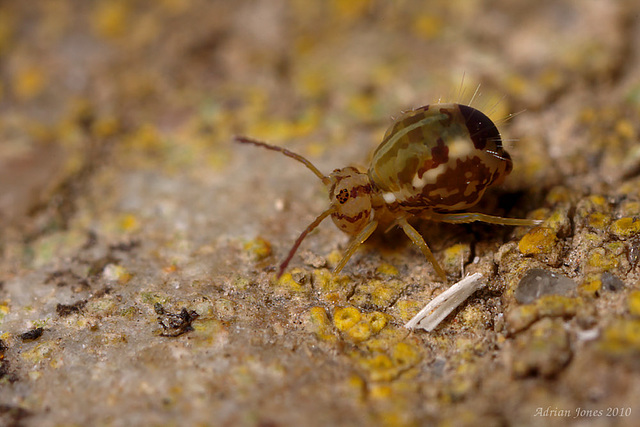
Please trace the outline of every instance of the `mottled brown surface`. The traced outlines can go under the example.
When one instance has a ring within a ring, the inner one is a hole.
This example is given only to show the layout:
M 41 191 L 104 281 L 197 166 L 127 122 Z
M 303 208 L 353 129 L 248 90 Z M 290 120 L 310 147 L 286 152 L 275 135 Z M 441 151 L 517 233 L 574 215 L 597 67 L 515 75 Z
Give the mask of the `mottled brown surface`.
M 640 143 L 640 7 L 637 1 L 433 2 L 340 1 L 62 1 L 0 1 L 0 425 L 128 425 L 640 425 Z M 324 174 L 353 163 L 364 166 L 393 118 L 401 111 L 438 101 L 470 103 L 496 121 L 515 166 L 503 185 L 489 190 L 477 208 L 489 214 L 546 219 L 544 226 L 533 230 L 489 225 L 416 224 L 453 281 L 465 273 L 483 272 L 487 284 L 431 333 L 406 331 L 401 325 L 447 286 L 438 282 L 434 270 L 398 230 L 374 235 L 336 278 L 330 273 L 348 239 L 328 220 L 307 238 L 280 282 L 274 279 L 275 269 L 300 231 L 328 206 L 326 190 L 309 170 L 278 153 L 231 142 L 238 133 L 284 145 L 310 159 Z M 544 294 L 529 304 L 519 304 L 513 292 L 531 268 L 560 273 L 576 283 L 573 294 Z

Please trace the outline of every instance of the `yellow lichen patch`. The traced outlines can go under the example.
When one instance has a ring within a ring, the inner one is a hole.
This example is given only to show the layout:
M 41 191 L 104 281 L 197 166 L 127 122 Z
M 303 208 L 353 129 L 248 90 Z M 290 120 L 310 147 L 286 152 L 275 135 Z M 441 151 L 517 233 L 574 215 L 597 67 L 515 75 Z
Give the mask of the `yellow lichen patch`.
M 579 217 L 585 217 L 589 214 L 594 212 L 598 212 L 607 213 L 610 211 L 610 206 L 606 199 L 599 195 L 592 195 L 580 200 L 576 208 L 576 215 Z
M 390 385 L 386 384 L 373 384 L 369 390 L 369 395 L 372 399 L 383 400 L 389 399 L 393 394 L 393 389 Z
M 161 152 L 162 148 L 163 140 L 157 128 L 152 123 L 144 123 L 125 138 L 123 145 L 126 149 L 133 151 L 139 151 L 146 153 Z
M 422 356 L 418 347 L 412 344 L 404 342 L 399 342 L 392 346 L 388 352 L 383 352 L 371 355 L 361 356 L 356 356 L 356 359 L 360 366 L 365 370 L 372 381 L 391 381 L 417 364 L 420 360 Z
M 541 317 L 571 316 L 575 315 L 579 307 L 583 305 L 582 299 L 556 295 L 546 295 L 538 299 L 536 306 Z
M 248 254 L 251 259 L 255 261 L 260 261 L 270 256 L 272 252 L 270 242 L 260 236 L 255 238 L 244 243 L 243 247 L 244 251 Z
M 382 263 L 376 268 L 376 272 L 383 275 L 390 276 L 397 276 L 399 273 L 397 269 L 397 268 L 390 264 L 386 263 Z
M 611 224 L 610 231 L 618 237 L 621 238 L 627 238 L 634 235 L 638 234 L 640 231 L 640 220 L 635 220 L 629 217 L 625 217 L 615 221 Z
M 331 3 L 331 7 L 336 17 L 346 20 L 350 22 L 355 20 L 364 15 L 371 5 L 371 0 L 333 0 Z
M 227 341 L 228 335 L 227 329 L 223 322 L 213 317 L 200 317 L 196 322 L 192 323 L 193 332 L 190 336 L 190 342 L 209 348 L 214 345 L 222 346 Z
M 101 1 L 96 3 L 92 21 L 93 27 L 96 33 L 103 37 L 113 39 L 123 36 L 127 32 L 128 26 L 128 19 L 131 11 L 128 2 L 124 1 Z
M 99 138 L 106 138 L 112 136 L 118 132 L 121 128 L 121 124 L 119 120 L 114 117 L 99 117 L 92 125 L 91 130 L 94 135 Z
M 599 349 L 606 354 L 613 357 L 622 356 L 638 356 L 640 353 L 640 319 L 629 320 L 623 319 L 618 319 L 605 329 L 598 344 Z
M 346 331 L 347 334 L 352 341 L 357 342 L 365 341 L 371 337 L 373 333 L 370 322 L 363 320 L 354 325 Z
M 580 298 L 574 298 L 557 295 L 546 295 L 541 297 L 534 303 L 516 307 L 506 312 L 506 319 L 510 333 L 514 333 L 524 329 L 540 318 L 545 317 L 570 317 L 574 316 L 583 303 Z
M 591 250 L 587 258 L 587 265 L 591 267 L 600 271 L 607 271 L 613 269 L 619 265 L 619 261 L 615 253 L 602 247 Z
M 469 244 L 455 244 L 445 249 L 444 253 L 444 257 L 441 265 L 446 271 L 451 272 L 457 272 L 461 271 L 464 262 L 468 260 L 470 256 L 471 250 Z
M 361 312 L 355 307 L 346 307 L 342 308 L 337 308 L 334 313 L 333 319 L 335 327 L 340 331 L 346 331 L 355 325 L 361 320 L 362 316 Z
M 393 307 L 394 311 L 395 311 L 394 315 L 404 322 L 408 321 L 412 318 L 424 307 L 424 303 L 417 300 L 401 299 L 396 302 Z
M 618 136 L 628 139 L 635 139 L 636 133 L 634 126 L 632 122 L 626 119 L 621 119 L 616 122 L 615 126 L 615 130 Z
M 388 316 L 386 314 L 376 311 L 377 312 L 368 313 L 364 316 L 370 325 L 373 332 L 376 333 L 380 332 L 387 324 L 388 320 Z
M 30 66 L 18 72 L 14 78 L 13 85 L 14 93 L 18 99 L 25 101 L 31 100 L 40 94 L 45 86 L 46 82 L 46 78 L 44 70 L 42 68 L 34 66 Z
M 515 95 L 524 95 L 527 91 L 530 86 L 529 80 L 524 78 L 520 75 L 511 73 L 507 76 L 504 82 L 506 85 L 508 92 Z
M 30 350 L 21 352 L 20 355 L 23 359 L 32 363 L 36 364 L 44 360 L 50 360 L 56 346 L 53 341 L 46 341 L 38 344 Z
M 350 276 L 342 275 L 335 275 L 327 269 L 315 269 L 312 274 L 312 278 L 315 290 L 319 291 L 321 299 L 322 299 L 333 304 L 340 304 L 346 302 L 347 295 L 352 288 Z
M 406 285 L 402 282 L 398 280 L 371 280 L 357 287 L 356 292 L 352 298 L 352 302 L 357 305 L 369 304 L 373 304 L 379 307 L 389 307 L 397 298 Z
M 435 14 L 425 14 L 423 13 L 416 16 L 412 24 L 412 31 L 417 35 L 425 39 L 431 39 L 437 37 L 441 32 L 443 28 L 443 22 L 441 17 Z
M 330 252 L 327 258 L 328 263 L 332 266 L 336 266 L 340 261 L 342 258 L 342 253 L 336 250 Z
M 139 229 L 140 225 L 138 220 L 136 216 L 132 214 L 124 214 L 119 218 L 118 225 L 120 230 L 124 232 L 131 232 Z
M 370 118 L 373 114 L 373 107 L 375 104 L 375 100 L 370 93 L 357 93 L 349 98 L 348 107 L 348 111 L 354 114 L 354 116 L 360 119 Z
M 347 338 L 354 342 L 360 342 L 365 341 L 381 331 L 386 326 L 388 319 L 386 314 L 380 312 L 362 313 L 355 307 L 345 307 L 335 309 L 333 320 L 335 327 L 340 331 L 345 333 Z
M 313 307 L 309 310 L 308 319 L 308 329 L 318 337 L 319 339 L 327 341 L 333 341 L 337 338 L 332 332 L 332 323 L 323 307 Z
M 401 369 L 405 369 L 413 366 L 418 363 L 421 358 L 420 350 L 415 345 L 404 342 L 399 342 L 392 348 L 391 353 L 392 359 L 395 365 Z
M 277 285 L 280 290 L 284 290 L 293 293 L 299 293 L 310 292 L 311 289 L 309 277 L 305 270 L 299 268 L 295 268 L 285 273 L 275 281 L 275 285 Z
M 569 203 L 572 199 L 572 194 L 570 190 L 566 187 L 560 186 L 556 186 L 551 189 L 545 198 L 546 202 L 552 205 L 563 203 Z
M 528 232 L 525 236 L 523 236 L 518 245 L 518 248 L 521 253 L 527 255 L 551 253 L 557 240 L 556 234 L 552 229 L 543 227 L 536 227 Z
M 629 200 L 622 202 L 618 208 L 618 212 L 622 218 L 627 216 L 632 217 L 636 216 L 640 214 L 640 201 L 632 200 Z
M 578 291 L 580 295 L 592 297 L 596 295 L 596 294 L 602 287 L 601 275 L 588 275 L 583 283 L 579 286 Z
M 88 314 L 93 315 L 107 316 L 117 314 L 118 305 L 116 301 L 113 296 L 109 295 L 105 295 L 104 297 L 96 299 L 89 300 L 85 307 L 85 310 Z
M 598 212 L 590 214 L 587 218 L 587 223 L 589 227 L 599 230 L 605 230 L 609 225 L 611 221 L 611 216 Z
M 628 310 L 631 315 L 636 317 L 640 317 L 640 291 L 637 290 L 630 293 L 628 297 L 627 306 Z
M 10 312 L 9 301 L 4 300 L 0 302 L 0 321 Z
M 378 354 L 374 356 L 362 358 L 359 360 L 361 367 L 365 369 L 369 375 L 370 379 L 374 381 L 391 381 L 397 376 L 398 372 L 394 367 L 392 359 L 387 354 Z

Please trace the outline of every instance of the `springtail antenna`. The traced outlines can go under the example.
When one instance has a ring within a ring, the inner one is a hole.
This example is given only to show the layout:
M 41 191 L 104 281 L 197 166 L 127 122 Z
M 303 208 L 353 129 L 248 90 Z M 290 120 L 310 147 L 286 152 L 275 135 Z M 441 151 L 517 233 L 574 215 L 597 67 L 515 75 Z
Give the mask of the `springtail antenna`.
M 309 160 L 298 154 L 281 147 L 276 146 L 254 139 L 242 136 L 235 136 L 235 141 L 240 143 L 251 144 L 271 150 L 279 152 L 302 163 L 316 175 L 320 178 L 325 185 L 330 186 L 332 182 L 330 178 L 321 173 Z M 277 275 L 277 279 L 281 277 L 305 237 L 323 221 L 326 217 L 331 215 L 336 211 L 336 207 L 332 206 L 319 215 L 299 236 L 290 250 L 285 260 L 280 264 Z
M 234 141 L 241 143 L 251 144 L 265 148 L 271 150 L 279 152 L 302 163 L 316 175 L 320 178 L 325 185 L 329 186 L 331 182 L 330 178 L 321 173 L 311 162 L 302 156 L 296 153 L 290 151 L 284 148 L 276 146 L 260 141 L 250 138 L 242 136 L 236 136 Z
M 325 218 L 335 212 L 335 207 L 331 205 L 331 207 L 319 215 L 299 236 L 290 250 L 286 258 L 280 265 L 276 278 L 280 278 L 284 272 L 295 253 L 302 242 L 309 232 L 316 228 Z

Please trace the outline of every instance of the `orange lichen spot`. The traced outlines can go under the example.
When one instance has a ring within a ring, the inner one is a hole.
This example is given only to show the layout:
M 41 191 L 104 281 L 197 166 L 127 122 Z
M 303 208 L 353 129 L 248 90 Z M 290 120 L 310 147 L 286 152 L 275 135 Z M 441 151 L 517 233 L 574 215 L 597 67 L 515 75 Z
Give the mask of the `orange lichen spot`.
M 168 274 L 175 273 L 178 269 L 177 265 L 175 264 L 170 264 L 170 265 L 163 267 L 162 270 L 163 273 Z
M 13 90 L 16 97 L 23 101 L 28 101 L 38 96 L 42 91 L 46 83 L 46 78 L 44 70 L 42 68 L 35 66 L 30 66 L 20 71 L 14 76 L 13 85 Z
M 245 242 L 243 246 L 244 251 L 255 261 L 260 261 L 266 258 L 271 255 L 272 251 L 270 243 L 265 239 L 261 237 L 256 237 L 255 239 Z
M 556 234 L 552 229 L 543 227 L 536 227 L 523 236 L 518 245 L 518 248 L 521 253 L 526 255 L 541 254 L 551 253 L 557 240 Z
M 635 220 L 630 217 L 625 217 L 617 220 L 611 224 L 610 229 L 611 233 L 615 234 L 617 237 L 622 238 L 630 237 L 630 236 L 638 234 L 640 231 L 640 220 Z
M 104 279 L 110 282 L 116 282 L 120 284 L 125 284 L 129 282 L 132 278 L 132 274 L 127 271 L 125 267 L 115 264 L 108 264 L 103 271 L 103 275 Z

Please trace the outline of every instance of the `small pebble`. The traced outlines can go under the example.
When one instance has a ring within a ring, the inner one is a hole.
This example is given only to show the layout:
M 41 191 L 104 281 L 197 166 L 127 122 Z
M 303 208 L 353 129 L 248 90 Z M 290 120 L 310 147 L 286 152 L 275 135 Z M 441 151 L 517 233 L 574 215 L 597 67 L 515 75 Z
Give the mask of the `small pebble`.
M 529 304 L 533 302 L 543 295 L 563 295 L 567 296 L 573 293 L 577 287 L 577 283 L 562 274 L 554 273 L 541 269 L 531 269 L 525 275 L 518 284 L 515 291 L 515 297 L 518 302 L 522 304 Z
M 608 272 L 604 272 L 601 278 L 602 284 L 602 288 L 605 290 L 615 292 L 622 290 L 625 286 L 624 282 L 617 277 L 612 274 Z

